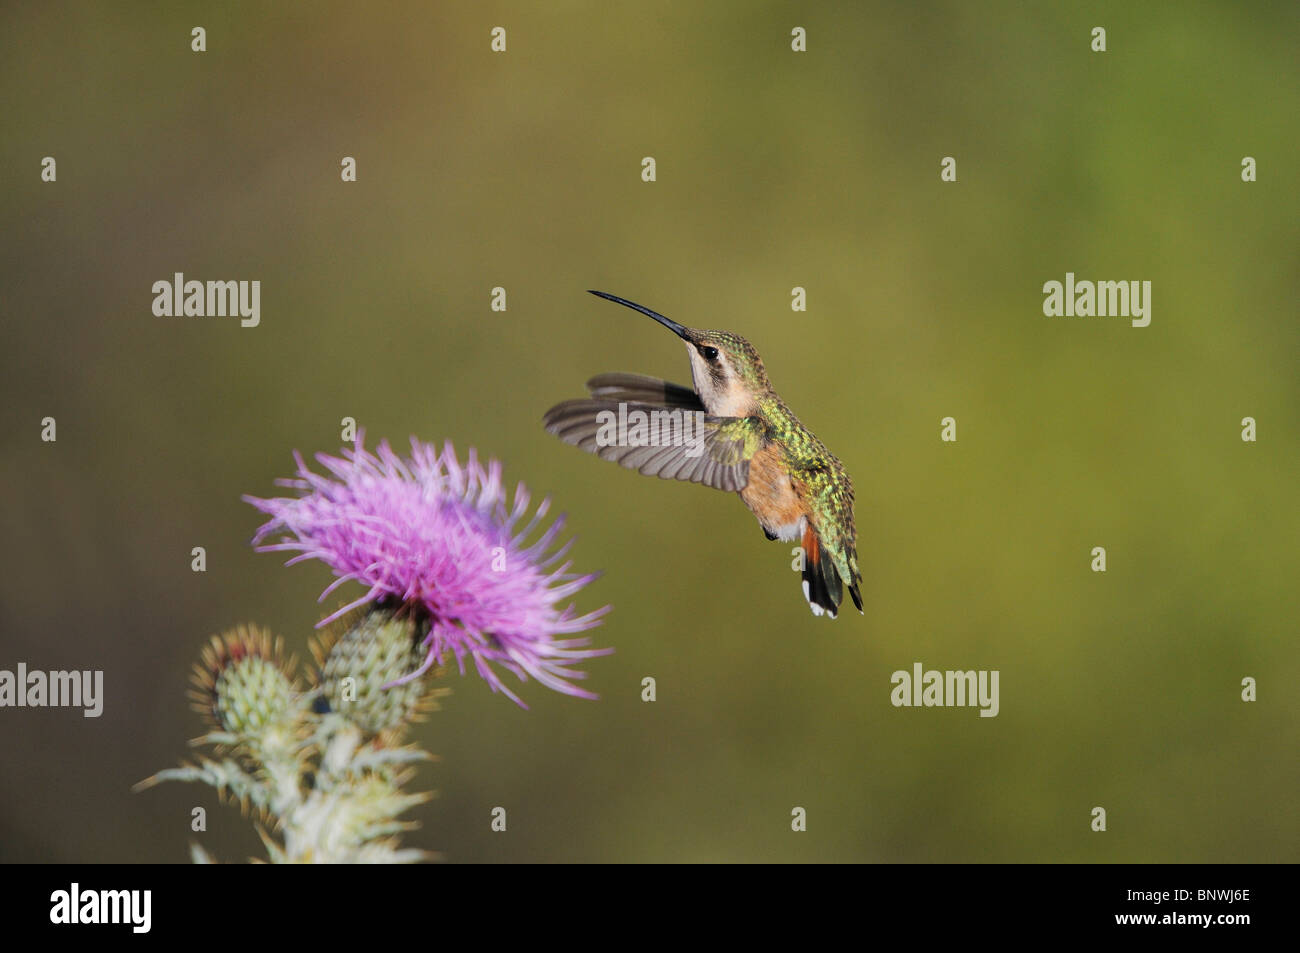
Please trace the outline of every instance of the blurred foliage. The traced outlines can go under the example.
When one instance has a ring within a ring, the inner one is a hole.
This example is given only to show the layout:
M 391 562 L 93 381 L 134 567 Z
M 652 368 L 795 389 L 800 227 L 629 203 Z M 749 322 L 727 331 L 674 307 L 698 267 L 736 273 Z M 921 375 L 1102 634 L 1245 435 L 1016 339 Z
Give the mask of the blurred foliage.
M 209 634 L 257 618 L 302 651 L 328 571 L 314 564 L 285 569 L 246 545 L 260 519 L 239 494 L 265 494 L 292 469 L 291 450 L 337 452 L 344 415 L 401 445 L 409 434 L 476 447 L 569 512 L 578 568 L 607 570 L 579 606 L 616 605 L 595 639 L 618 652 L 587 664 L 598 703 L 526 690 L 527 713 L 466 677 L 417 739 L 442 757 L 420 781 L 439 790 L 412 842 L 455 860 L 1297 861 L 1297 505 L 1297 83 L 1296 4 L 863 3 L 444 4 L 7 5 L 0 18 L 4 323 L 0 609 L 0 667 L 103 668 L 107 707 L 97 721 L 62 710 L 0 710 L 0 859 L 182 861 L 197 790 L 176 785 L 137 798 L 130 784 L 175 757 L 177 736 L 201 730 L 183 701 L 188 664 Z M 539 415 L 598 371 L 629 370 L 687 379 L 681 344 L 651 322 L 583 294 L 588 287 L 626 295 L 689 325 L 734 329 L 756 343 L 780 392 L 855 475 L 866 618 L 812 619 L 783 545 L 767 543 L 739 501 L 697 487 L 645 479 L 567 448 L 541 431 Z M 1001 714 L 891 708 L 889 674 L 913 664 L 1001 670 Z M 260 279 L 262 323 L 153 317 L 151 284 L 178 271 L 199 279 Z M 1153 322 L 1043 317 L 1041 285 L 1069 271 L 1083 278 L 1152 280 Z M 212 810 L 205 844 L 217 857 L 248 856 L 260 847 L 236 816 Z M 958 444 L 939 442 L 939 419 L 958 419 Z M 1109 572 L 1087 570 L 1094 545 L 1108 547 Z M 1109 832 L 1089 832 L 1092 806 L 1108 808 Z M 340 158 L 358 158 L 358 182 L 339 182 Z M 43 155 L 58 158 L 57 184 L 39 182 Z M 58 418 L 58 443 L 38 441 L 43 416 Z M 1242 156 L 1258 158 L 1259 182 L 1240 182 Z M 508 53 L 488 51 L 494 25 L 507 27 Z M 488 829 L 494 805 L 509 809 L 508 833 Z M 958 158 L 958 182 L 938 181 L 944 155 Z M 808 29 L 808 53 L 789 50 L 793 25 Z M 793 806 L 808 809 L 808 833 L 790 833 Z M 189 571 L 193 546 L 207 547 L 207 574 Z M 1239 700 L 1245 675 L 1259 679 L 1259 702 Z M 189 51 L 192 26 L 207 28 L 207 53 Z M 808 288 L 808 312 L 790 312 L 793 286 Z M 1239 439 L 1245 415 L 1259 420 L 1259 443 Z M 1108 29 L 1108 53 L 1088 49 L 1095 25 Z M 644 155 L 657 157 L 658 182 L 639 180 Z M 644 675 L 658 679 L 658 702 L 639 700 Z M 509 292 L 507 313 L 488 310 L 496 285 Z

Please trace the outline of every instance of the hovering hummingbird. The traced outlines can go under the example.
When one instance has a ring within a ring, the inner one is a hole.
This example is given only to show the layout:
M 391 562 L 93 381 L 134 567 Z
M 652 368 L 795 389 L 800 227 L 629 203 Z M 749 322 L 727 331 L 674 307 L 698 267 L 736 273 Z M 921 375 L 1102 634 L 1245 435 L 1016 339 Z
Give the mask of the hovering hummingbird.
M 842 464 L 797 418 L 774 391 L 756 349 L 742 337 L 726 331 L 691 329 L 647 308 L 608 293 L 589 292 L 649 316 L 683 339 L 690 359 L 694 389 L 640 374 L 612 373 L 599 375 L 586 382 L 591 398 L 562 402 L 544 414 L 545 429 L 565 442 L 646 475 L 690 481 L 738 494 L 770 540 L 800 541 L 803 553 L 803 591 L 814 615 L 836 616 L 846 584 L 855 605 L 862 612 L 854 521 L 852 481 Z M 685 419 L 683 430 L 689 430 L 692 417 L 698 429 L 695 440 L 612 440 L 613 422 L 630 420 L 638 410 L 644 418 L 667 420 L 670 413 Z

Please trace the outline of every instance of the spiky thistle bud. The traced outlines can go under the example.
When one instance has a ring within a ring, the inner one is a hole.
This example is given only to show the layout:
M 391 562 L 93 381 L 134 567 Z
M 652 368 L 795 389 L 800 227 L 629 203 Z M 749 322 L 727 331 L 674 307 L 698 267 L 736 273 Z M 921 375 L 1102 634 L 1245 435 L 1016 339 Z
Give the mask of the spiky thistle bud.
M 421 625 L 414 614 L 393 606 L 381 605 L 372 610 L 350 613 L 311 644 L 319 671 L 315 680 L 330 711 L 343 715 L 367 733 L 379 734 L 422 719 L 422 714 L 436 706 L 433 700 L 447 690 L 430 690 L 430 677 L 406 679 L 421 668 L 426 654 L 421 644 L 427 632 L 427 624 Z
M 286 718 L 294 704 L 298 689 L 292 676 L 297 660 L 285 658 L 281 640 L 272 638 L 268 631 L 252 626 L 239 626 L 211 639 L 194 667 L 191 680 L 193 688 L 189 693 L 194 709 L 203 715 L 213 729 L 244 737 L 259 734 L 272 725 Z

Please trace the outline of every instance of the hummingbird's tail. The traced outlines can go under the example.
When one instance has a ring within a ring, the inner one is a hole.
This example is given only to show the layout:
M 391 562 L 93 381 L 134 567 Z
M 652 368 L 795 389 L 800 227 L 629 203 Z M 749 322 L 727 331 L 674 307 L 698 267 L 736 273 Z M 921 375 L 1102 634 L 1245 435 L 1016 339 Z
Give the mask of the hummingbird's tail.
M 827 615 L 832 619 L 836 618 L 843 596 L 843 582 L 832 558 L 822 545 L 820 538 L 809 521 L 805 526 L 802 538 L 802 545 L 804 556 L 803 591 L 815 616 Z M 850 580 L 848 588 L 855 605 L 860 612 L 864 610 L 857 578 Z

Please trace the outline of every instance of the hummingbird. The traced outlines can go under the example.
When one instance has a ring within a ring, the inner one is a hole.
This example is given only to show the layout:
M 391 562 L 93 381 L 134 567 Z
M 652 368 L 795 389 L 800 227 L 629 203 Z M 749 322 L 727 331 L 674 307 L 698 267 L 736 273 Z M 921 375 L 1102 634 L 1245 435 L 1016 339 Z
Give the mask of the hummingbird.
M 684 341 L 691 364 L 693 388 L 630 372 L 599 374 L 586 383 L 591 398 L 565 401 L 549 409 L 542 419 L 546 430 L 567 443 L 645 475 L 695 482 L 738 495 L 756 518 L 768 540 L 800 541 L 802 553 L 802 590 L 814 615 L 836 617 L 846 585 L 856 607 L 862 611 L 854 518 L 854 492 L 851 478 L 839 460 L 799 420 L 773 389 L 758 351 L 744 338 L 731 332 L 688 328 L 648 308 L 612 294 L 593 290 L 589 293 L 640 312 L 663 325 Z M 644 419 L 668 420 L 668 414 L 678 415 L 682 433 L 696 429 L 692 440 L 611 439 L 638 410 Z

